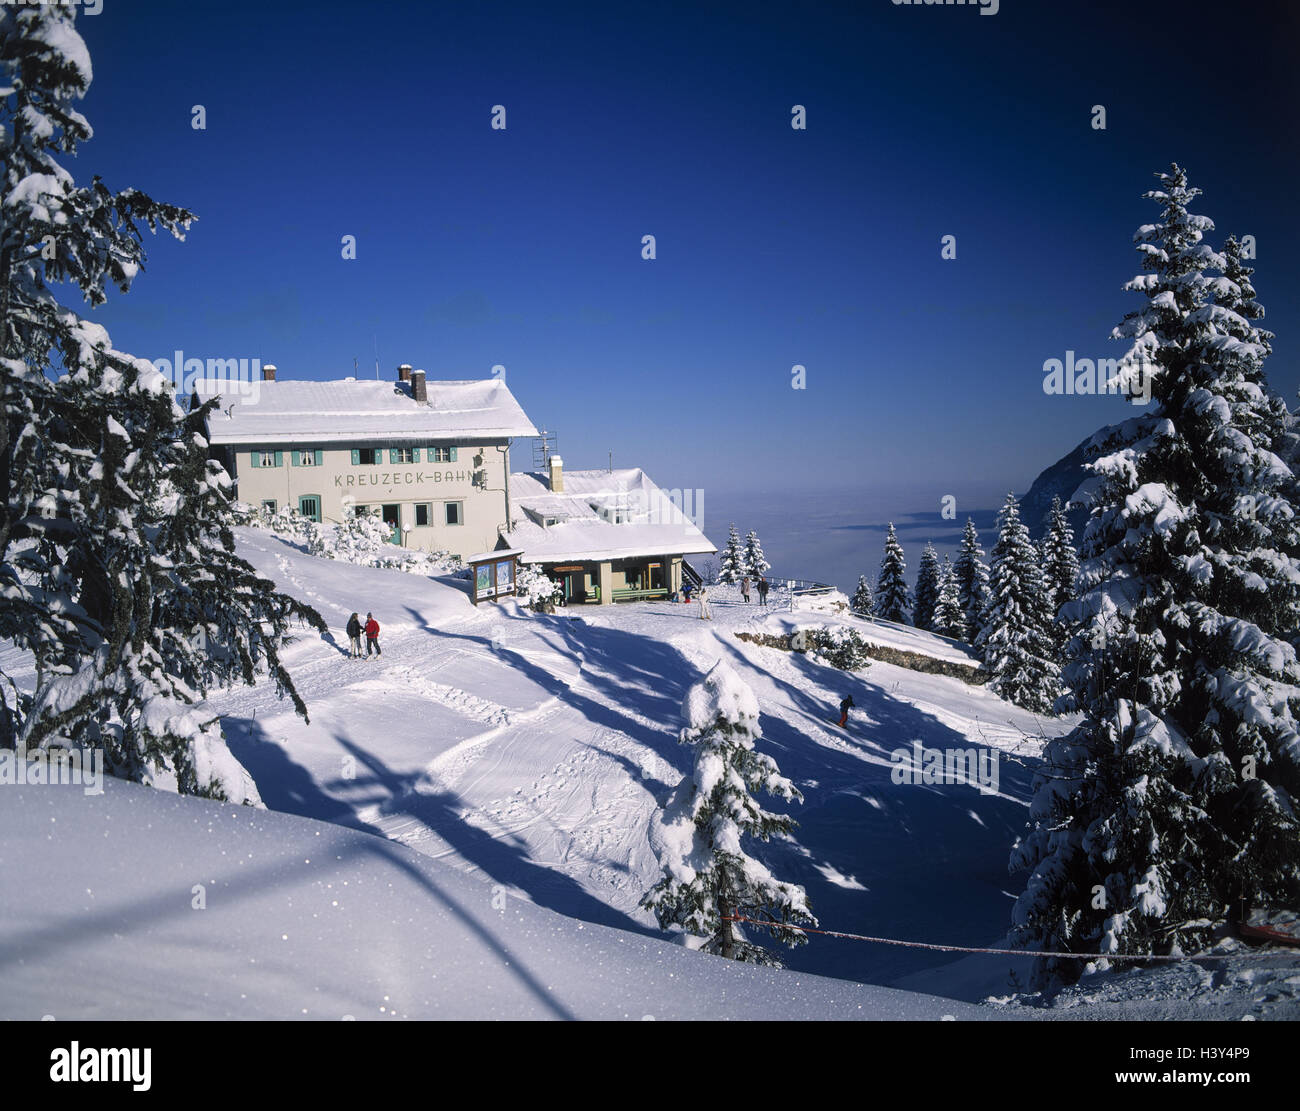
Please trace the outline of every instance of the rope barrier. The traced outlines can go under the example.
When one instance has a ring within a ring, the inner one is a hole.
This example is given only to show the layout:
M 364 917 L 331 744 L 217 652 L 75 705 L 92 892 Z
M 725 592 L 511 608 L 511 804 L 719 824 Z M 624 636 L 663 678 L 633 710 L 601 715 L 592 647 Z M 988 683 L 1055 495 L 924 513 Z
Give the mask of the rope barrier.
M 970 947 L 912 941 L 817 929 L 738 916 L 722 916 L 723 921 L 745 922 L 767 927 L 778 925 L 798 932 L 905 947 L 951 952 L 1003 955 L 1022 957 L 1052 957 L 1095 961 L 1104 959 L 1111 961 L 1185 961 L 1287 958 L 1300 962 L 1300 953 L 1276 952 L 1253 952 L 1224 954 L 1174 955 L 1092 954 L 1031 950 Z

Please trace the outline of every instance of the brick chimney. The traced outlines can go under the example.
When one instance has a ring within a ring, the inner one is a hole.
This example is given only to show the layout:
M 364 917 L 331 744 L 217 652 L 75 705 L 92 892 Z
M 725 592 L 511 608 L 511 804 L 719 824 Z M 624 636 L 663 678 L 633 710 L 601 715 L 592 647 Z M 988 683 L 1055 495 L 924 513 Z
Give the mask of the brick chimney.
M 563 461 L 559 455 L 552 455 L 549 460 L 549 483 L 552 493 L 564 493 L 563 468 Z
M 427 405 L 428 403 L 425 370 L 412 370 L 411 375 L 412 397 L 418 404 Z
M 276 378 L 277 367 L 273 364 L 264 364 L 262 367 L 262 381 L 275 382 Z
M 401 364 L 398 368 L 398 381 L 403 382 L 407 382 L 411 381 L 412 373 L 412 368 L 410 364 Z

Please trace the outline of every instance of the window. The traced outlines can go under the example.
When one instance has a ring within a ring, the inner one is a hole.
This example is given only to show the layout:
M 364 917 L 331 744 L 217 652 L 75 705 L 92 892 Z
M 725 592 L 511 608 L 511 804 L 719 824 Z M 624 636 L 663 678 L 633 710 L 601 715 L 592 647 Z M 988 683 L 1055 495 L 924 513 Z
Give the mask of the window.
M 409 447 L 402 448 L 389 448 L 389 462 L 394 464 L 401 463 L 410 463 L 418 461 L 417 449 L 413 449 Z
M 445 505 L 445 520 L 447 525 L 461 525 L 464 523 L 463 514 L 463 502 L 447 502 Z
M 261 503 L 261 508 L 268 513 L 273 514 L 277 513 L 277 501 L 274 499 L 264 499 Z
M 382 450 L 374 448 L 352 449 L 352 461 L 353 465 L 379 465 L 382 460 Z
M 433 446 L 429 446 L 426 453 L 428 461 L 436 463 L 457 462 L 457 447 Z
M 415 503 L 415 523 L 416 527 L 426 527 L 431 524 L 432 516 L 432 503 Z
M 300 515 L 317 523 L 321 523 L 321 498 L 317 495 L 303 495 L 298 498 Z
M 296 450 L 292 452 L 292 464 L 295 466 L 319 466 L 323 465 L 323 452 L 312 450 L 300 451 Z
M 401 508 L 399 504 L 386 504 L 381 506 L 382 521 L 390 527 L 390 542 L 395 543 L 401 543 Z
M 251 465 L 256 468 L 261 467 L 277 467 L 282 466 L 282 451 L 273 451 L 258 450 L 251 452 Z

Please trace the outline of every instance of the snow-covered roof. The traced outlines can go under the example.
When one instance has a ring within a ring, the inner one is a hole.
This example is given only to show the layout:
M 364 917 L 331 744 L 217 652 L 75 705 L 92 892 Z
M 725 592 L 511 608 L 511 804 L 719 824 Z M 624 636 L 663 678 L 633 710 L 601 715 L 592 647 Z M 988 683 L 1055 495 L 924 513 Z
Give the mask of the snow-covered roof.
M 548 476 L 535 473 L 512 473 L 510 481 L 511 499 L 519 513 L 514 530 L 501 536 L 513 548 L 522 548 L 526 562 L 593 561 L 656 555 L 711 553 L 718 550 L 689 518 L 691 507 L 664 493 L 640 468 L 563 472 L 563 493 L 552 492 Z M 548 519 L 558 523 L 546 525 Z
M 220 408 L 209 417 L 209 437 L 212 444 L 256 444 L 299 442 L 387 441 L 404 438 L 502 438 L 538 435 L 536 430 L 502 380 L 427 381 L 427 405 L 418 404 L 412 397 L 410 383 L 345 379 L 340 381 L 262 381 L 235 384 L 223 379 L 198 379 L 193 387 L 199 401 L 221 396 Z

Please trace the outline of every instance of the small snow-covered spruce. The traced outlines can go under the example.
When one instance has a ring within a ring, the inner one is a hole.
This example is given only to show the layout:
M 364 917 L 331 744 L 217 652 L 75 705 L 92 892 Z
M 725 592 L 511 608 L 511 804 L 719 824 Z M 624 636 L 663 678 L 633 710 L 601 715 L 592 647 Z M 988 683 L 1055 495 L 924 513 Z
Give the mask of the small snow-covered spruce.
M 194 216 L 129 189 L 113 194 L 98 178 L 80 189 L 58 160 L 90 137 L 90 125 L 75 107 L 92 79 L 90 60 L 69 5 L 0 8 L 0 131 L 6 195 L 0 219 L 0 636 L 22 650 L 35 672 L 30 694 L 0 672 L 0 748 L 98 747 L 111 775 L 194 794 L 257 804 L 253 782 L 227 749 L 217 716 L 202 704 L 205 693 L 267 670 L 304 718 L 307 712 L 280 660 L 279 649 L 298 622 L 325 629 L 317 613 L 283 594 L 234 553 L 229 479 L 209 455 L 203 428 L 210 405 L 187 414 L 178 407 L 172 387 L 151 364 L 113 349 L 107 332 L 59 303 L 55 291 L 75 287 L 92 307 L 105 303 L 109 286 L 127 293 L 144 260 L 143 228 L 182 237 Z
M 726 546 L 720 556 L 720 564 L 717 581 L 723 584 L 734 584 L 739 583 L 745 574 L 744 554 L 740 538 L 734 522 L 730 527 L 730 533 Z
M 743 573 L 748 575 L 751 580 L 756 580 L 770 570 L 771 564 L 766 560 L 761 543 L 755 531 L 750 529 L 745 539 L 743 554 Z
M 963 615 L 963 630 L 960 638 L 973 646 L 983 627 L 984 613 L 988 602 L 989 586 L 989 572 L 973 521 L 968 517 L 954 568 L 959 602 Z
M 308 536 L 308 552 L 315 556 L 348 562 L 364 566 L 374 566 L 379 563 L 381 554 L 391 545 L 392 527 L 383 520 L 379 510 L 358 511 L 349 505 L 344 510 L 342 520 L 336 525 L 313 528 Z
M 908 624 L 910 600 L 906 580 L 906 564 L 903 548 L 897 539 L 894 526 L 891 521 L 888 528 L 875 597 L 876 615 L 883 620 Z
M 679 924 L 689 935 L 704 939 L 703 951 L 741 961 L 779 967 L 778 957 L 746 938 L 746 930 L 732 918 L 743 917 L 763 923 L 756 928 L 791 946 L 807 941 L 795 925 L 817 926 L 802 887 L 777 880 L 765 865 L 747 853 L 741 839 L 788 835 L 795 824 L 791 818 L 764 810 L 751 794 L 760 790 L 787 800 L 802 801 L 802 796 L 770 757 L 756 752 L 753 744 L 760 735 L 758 703 L 753 692 L 725 662 L 720 661 L 687 692 L 683 706 L 684 727 L 679 740 L 695 747 L 694 767 L 651 821 L 650 839 L 665 876 L 643 899 L 642 906 L 654 912 L 662 928 Z
M 1038 713 L 1050 713 L 1059 694 L 1059 674 L 1038 551 L 1019 515 L 1018 501 L 1010 493 L 998 516 L 999 535 L 992 554 L 989 603 L 986 610 L 985 625 L 975 645 L 989 678 L 987 688 L 1011 702 Z
M 558 599 L 561 593 L 561 584 L 547 576 L 539 565 L 519 565 L 516 578 L 516 594 L 522 604 L 537 610 L 543 610 L 553 605 Z
M 866 575 L 860 575 L 857 586 L 851 600 L 851 608 L 854 613 L 860 616 L 869 618 L 874 616 L 875 610 L 873 593 Z
M 1058 497 L 1054 497 L 1047 518 L 1047 528 L 1042 541 L 1042 567 L 1047 595 L 1047 607 L 1052 617 L 1052 629 L 1053 639 L 1058 649 L 1062 647 L 1068 638 L 1068 625 L 1059 616 L 1060 608 L 1076 598 L 1079 562 L 1072 529 Z
M 1112 333 L 1133 343 L 1119 367 L 1129 377 L 1152 368 L 1150 410 L 1098 436 L 1091 445 L 1090 478 L 1076 496 L 1089 500 L 1092 512 L 1083 539 L 1079 599 L 1064 608 L 1077 629 L 1066 648 L 1067 707 L 1084 714 L 1078 728 L 1046 745 L 1027 827 L 1010 863 L 1031 873 L 1013 911 L 1013 936 L 1023 948 L 1091 953 L 1156 954 L 1200 951 L 1212 944 L 1230 909 L 1242 901 L 1293 907 L 1300 889 L 1300 735 L 1297 731 L 1299 669 L 1292 641 L 1300 624 L 1300 517 L 1295 476 L 1273 452 L 1290 423 L 1279 400 L 1268 393 L 1262 370 L 1269 337 L 1252 323 L 1260 314 L 1235 242 L 1216 253 L 1204 240 L 1212 221 L 1188 211 L 1198 192 L 1175 165 L 1146 196 L 1160 204 L 1161 218 L 1135 235 L 1145 271 L 1127 285 L 1147 300 Z M 1036 979 L 1040 986 L 1078 978 L 1079 961 L 1039 958 Z
M 931 629 L 936 634 L 954 639 L 962 639 L 965 627 L 965 622 L 959 599 L 958 586 L 955 571 L 949 558 L 945 556 L 940 575 L 940 586 Z
M 858 670 L 871 666 L 867 642 L 857 631 L 846 626 L 822 626 L 807 631 L 810 647 L 815 655 L 830 665 L 843 670 Z
M 940 584 L 940 566 L 937 553 L 931 542 L 927 543 L 921 556 L 916 587 L 913 620 L 916 627 L 925 630 L 932 630 L 934 611 L 937 604 Z

